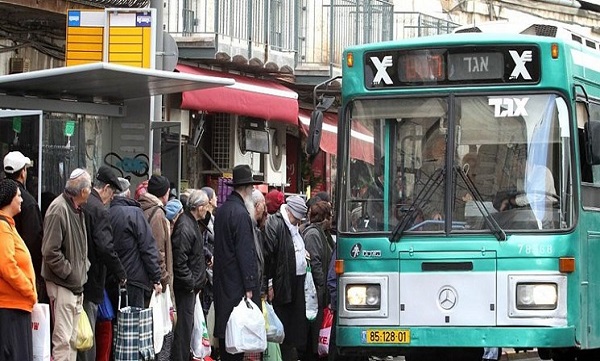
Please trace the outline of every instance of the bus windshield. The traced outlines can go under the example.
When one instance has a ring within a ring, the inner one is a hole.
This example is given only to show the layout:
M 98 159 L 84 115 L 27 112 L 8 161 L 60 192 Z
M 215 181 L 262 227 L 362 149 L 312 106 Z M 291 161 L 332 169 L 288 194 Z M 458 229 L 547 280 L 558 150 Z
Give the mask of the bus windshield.
M 346 182 L 342 183 L 340 220 L 338 227 L 341 232 L 391 232 L 399 224 L 405 223 L 402 233 L 429 232 L 492 232 L 489 219 L 504 231 L 539 230 L 552 230 L 570 228 L 572 221 L 571 172 L 569 113 L 564 99 L 555 94 L 494 95 L 412 98 L 357 99 L 347 104 L 346 123 L 350 125 L 349 150 L 371 147 L 372 158 L 353 159 L 351 150 L 346 165 Z M 356 132 L 372 135 L 373 141 L 367 143 L 359 137 L 351 136 Z

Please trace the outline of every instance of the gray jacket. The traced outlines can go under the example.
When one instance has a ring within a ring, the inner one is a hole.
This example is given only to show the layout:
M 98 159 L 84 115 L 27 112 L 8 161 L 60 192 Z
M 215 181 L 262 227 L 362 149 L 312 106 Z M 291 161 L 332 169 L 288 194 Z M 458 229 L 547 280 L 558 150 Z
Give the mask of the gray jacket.
M 43 257 L 42 272 L 44 279 L 71 290 L 75 294 L 82 294 L 84 285 L 87 281 L 87 274 L 90 264 L 87 257 L 88 253 L 88 247 L 84 215 L 80 210 L 76 209 L 70 197 L 63 193 L 52 202 L 47 211 L 44 221 L 44 234 L 42 242 L 42 253 Z

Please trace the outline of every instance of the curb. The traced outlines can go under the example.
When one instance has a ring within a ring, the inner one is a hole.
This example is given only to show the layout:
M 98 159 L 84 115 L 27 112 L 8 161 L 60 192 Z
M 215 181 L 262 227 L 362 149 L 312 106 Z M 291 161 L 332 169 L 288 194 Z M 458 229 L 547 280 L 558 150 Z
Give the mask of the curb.
M 539 357 L 536 349 L 526 351 L 516 352 L 512 349 L 507 350 L 509 351 L 503 352 L 501 359 L 502 360 L 517 360 L 533 358 L 537 358 Z

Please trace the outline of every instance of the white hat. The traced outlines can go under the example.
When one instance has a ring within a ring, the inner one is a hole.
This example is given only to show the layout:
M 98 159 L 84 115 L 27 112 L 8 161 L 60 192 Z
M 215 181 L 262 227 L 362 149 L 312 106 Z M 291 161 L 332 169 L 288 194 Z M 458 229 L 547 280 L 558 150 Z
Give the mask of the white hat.
M 7 154 L 4 158 L 4 169 L 5 173 L 12 174 L 22 169 L 27 166 L 30 167 L 34 165 L 31 159 L 25 156 L 19 151 L 12 151 Z

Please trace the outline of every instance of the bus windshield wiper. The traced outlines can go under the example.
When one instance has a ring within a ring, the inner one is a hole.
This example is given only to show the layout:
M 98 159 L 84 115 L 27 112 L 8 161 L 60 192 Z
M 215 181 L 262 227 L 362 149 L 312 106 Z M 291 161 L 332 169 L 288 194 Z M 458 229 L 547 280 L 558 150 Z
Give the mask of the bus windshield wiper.
M 466 185 L 469 191 L 475 200 L 475 204 L 483 216 L 485 223 L 499 241 L 503 241 L 506 240 L 506 233 L 492 216 L 488 209 L 485 207 L 483 198 L 472 181 L 460 166 L 455 166 L 455 170 L 459 175 Z
M 436 190 L 437 190 L 443 181 L 445 172 L 443 168 L 437 168 L 428 179 L 417 196 L 404 212 L 404 215 L 392 233 L 389 239 L 390 242 L 398 242 L 409 224 L 412 224 L 416 218 L 417 214 L 417 209 L 422 209 L 422 205 L 427 203 Z

